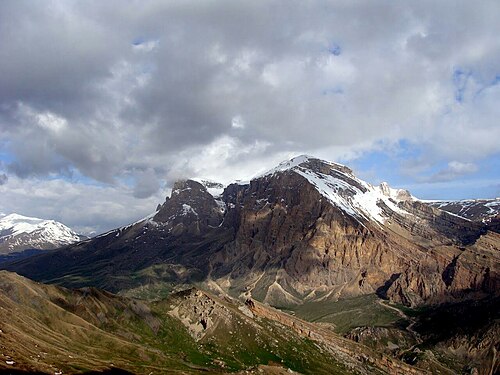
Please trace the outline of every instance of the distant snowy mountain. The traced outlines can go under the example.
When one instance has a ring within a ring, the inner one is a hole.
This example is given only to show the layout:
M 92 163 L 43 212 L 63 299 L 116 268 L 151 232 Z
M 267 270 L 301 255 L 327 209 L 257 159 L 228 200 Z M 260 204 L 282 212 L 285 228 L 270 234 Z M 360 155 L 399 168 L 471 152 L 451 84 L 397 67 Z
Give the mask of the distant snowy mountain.
M 85 237 L 76 233 L 63 224 L 53 220 L 47 220 L 19 215 L 14 213 L 9 215 L 0 216 L 0 254 L 7 254 L 22 251 L 28 249 L 40 249 L 45 250 L 57 248 L 66 245 L 85 239 Z
M 451 201 L 426 201 L 427 204 L 444 211 L 460 216 L 469 220 L 481 222 L 487 225 L 489 229 L 500 233 L 500 198 L 496 198 L 494 199 L 475 199 Z
M 434 207 L 447 211 L 471 220 L 487 222 L 492 218 L 500 214 L 500 197 L 495 199 L 475 199 L 451 201 L 427 201 L 427 203 Z

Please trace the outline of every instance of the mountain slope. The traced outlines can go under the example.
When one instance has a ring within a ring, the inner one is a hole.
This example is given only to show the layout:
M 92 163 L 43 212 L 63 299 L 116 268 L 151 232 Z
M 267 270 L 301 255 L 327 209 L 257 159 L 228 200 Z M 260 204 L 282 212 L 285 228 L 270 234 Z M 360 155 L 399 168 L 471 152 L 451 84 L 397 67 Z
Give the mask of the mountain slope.
M 155 367 L 167 364 L 173 368 L 186 368 L 180 361 L 176 361 L 146 345 L 141 345 L 140 339 L 145 339 L 158 329 L 158 320 L 145 305 L 90 288 L 76 291 L 35 283 L 18 275 L 1 271 L 0 276 L 0 338 L 0 352 L 1 356 L 0 369 L 22 369 L 32 371 L 36 370 L 46 373 L 77 373 L 93 370 L 103 370 L 116 367 L 139 373 L 154 371 Z M 175 326 L 168 328 L 175 331 Z
M 355 295 L 377 292 L 396 301 L 411 305 L 436 302 L 452 298 L 461 298 L 466 290 L 490 292 L 496 290 L 488 284 L 491 280 L 498 284 L 498 236 L 486 232 L 484 227 L 433 209 L 413 199 L 406 193 L 396 200 L 383 193 L 385 189 L 378 189 L 356 178 L 347 167 L 310 158 L 300 158 L 254 180 L 247 186 L 235 185 L 228 187 L 224 194 L 228 205 L 232 207 L 238 220 L 235 240 L 213 259 L 211 276 L 226 290 L 235 292 L 250 291 L 255 298 L 277 305 L 299 304 L 307 300 L 335 299 Z M 475 252 L 483 253 L 486 258 L 476 259 Z M 454 258 L 459 265 L 453 269 Z
M 285 163 L 245 184 L 230 184 L 220 196 L 210 194 L 204 185 L 190 180 L 177 182 L 172 192 L 153 217 L 130 226 L 118 229 L 88 241 L 67 247 L 52 254 L 43 254 L 27 260 L 11 263 L 7 268 L 36 279 L 71 286 L 97 285 L 111 291 L 144 296 L 165 294 L 179 285 L 193 284 L 237 297 L 250 297 L 277 306 L 287 307 L 314 301 L 334 301 L 343 298 L 375 293 L 384 298 L 410 306 L 440 303 L 497 294 L 500 289 L 500 234 L 489 231 L 484 224 L 470 221 L 434 208 L 413 198 L 408 192 L 389 188 L 385 183 L 377 187 L 360 180 L 347 167 L 303 155 Z
M 63 224 L 52 220 L 46 220 L 19 215 L 14 213 L 0 218 L 0 254 L 7 254 L 22 251 L 28 249 L 39 249 L 44 250 L 58 248 L 81 240 L 85 237 L 79 235 Z
M 264 365 L 278 373 L 285 373 L 288 368 L 308 374 L 385 374 L 389 373 L 422 374 L 424 370 L 414 368 L 388 356 L 375 354 L 371 349 L 341 337 L 328 330 L 251 301 L 244 305 L 232 299 L 224 299 L 193 289 L 174 294 L 168 299 L 149 304 L 139 301 L 116 296 L 93 288 L 71 290 L 36 283 L 12 273 L 0 271 L 0 370 L 11 370 L 41 371 L 45 373 L 84 373 L 90 370 L 97 371 L 114 368 L 120 368 L 137 374 L 192 373 L 225 373 L 243 370 L 255 370 Z

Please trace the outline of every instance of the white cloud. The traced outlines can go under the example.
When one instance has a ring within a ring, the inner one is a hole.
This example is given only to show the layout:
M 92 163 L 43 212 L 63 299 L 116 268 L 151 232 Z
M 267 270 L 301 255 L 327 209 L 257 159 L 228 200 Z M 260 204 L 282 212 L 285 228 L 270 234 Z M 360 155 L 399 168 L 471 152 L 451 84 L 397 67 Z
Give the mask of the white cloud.
M 453 162 L 448 163 L 449 170 L 455 173 L 463 174 L 476 172 L 479 168 L 473 163 L 464 163 L 455 161 L 451 161 Z
M 236 129 L 241 129 L 245 128 L 245 123 L 243 119 L 240 115 L 236 115 L 238 116 L 234 116 L 231 121 L 231 126 Z
M 163 203 L 167 192 L 157 191 L 147 199 L 135 198 L 131 189 L 125 186 L 106 186 L 92 185 L 76 182 L 66 181 L 59 179 L 48 180 L 34 179 L 20 179 L 16 177 L 11 177 L 6 184 L 0 185 L 0 194 L 2 198 L 0 205 L 0 212 L 7 214 L 14 212 L 29 216 L 53 219 L 60 221 L 78 231 L 85 234 L 103 232 L 121 225 L 125 225 L 146 216 L 154 211 L 158 203 Z
M 63 131 L 67 126 L 67 120 L 54 114 L 49 112 L 45 113 L 41 113 L 36 115 L 36 119 L 39 125 L 43 128 L 56 133 Z
M 263 141 L 256 141 L 250 144 L 245 144 L 236 138 L 227 135 L 223 135 L 206 146 L 188 149 L 182 152 L 173 159 L 172 167 L 166 179 L 172 181 L 179 178 L 199 177 L 221 182 L 226 184 L 238 179 L 248 179 L 254 175 L 258 169 L 268 165 L 276 160 L 276 154 L 267 154 L 270 143 Z

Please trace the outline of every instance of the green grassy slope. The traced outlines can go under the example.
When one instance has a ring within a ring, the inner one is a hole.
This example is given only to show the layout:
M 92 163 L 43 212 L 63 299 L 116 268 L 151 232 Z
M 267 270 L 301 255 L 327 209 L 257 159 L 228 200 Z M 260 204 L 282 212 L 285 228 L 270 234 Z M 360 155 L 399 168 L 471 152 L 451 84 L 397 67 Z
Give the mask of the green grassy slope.
M 262 365 L 274 365 L 310 374 L 341 374 L 352 373 L 316 343 L 300 336 L 275 322 L 249 319 L 228 301 L 221 308 L 228 312 L 220 319 L 214 315 L 213 319 L 218 322 L 199 340 L 195 340 L 180 320 L 169 313 L 178 300 L 171 299 L 149 304 L 90 288 L 74 291 L 50 285 L 38 284 L 12 273 L 0 271 L 0 371 L 7 370 L 39 371 L 53 374 L 61 370 L 64 374 L 120 369 L 139 374 L 188 373 L 224 373 L 250 369 Z
M 346 333 L 353 328 L 363 326 L 388 327 L 399 326 L 405 324 L 400 315 L 378 303 L 379 299 L 376 295 L 365 295 L 363 296 L 340 300 L 336 302 L 329 301 L 321 302 L 307 302 L 291 310 L 297 316 L 312 322 L 333 323 L 335 332 L 342 334 Z

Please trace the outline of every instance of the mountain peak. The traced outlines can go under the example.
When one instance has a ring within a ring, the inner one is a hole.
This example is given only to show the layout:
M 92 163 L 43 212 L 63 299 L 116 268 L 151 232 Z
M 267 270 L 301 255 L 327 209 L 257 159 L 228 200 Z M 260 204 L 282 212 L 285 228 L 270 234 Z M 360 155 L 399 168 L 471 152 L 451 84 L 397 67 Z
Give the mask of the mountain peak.
M 15 213 L 10 213 L 12 214 L 4 215 L 1 220 L 4 222 L 22 222 L 39 223 L 45 221 L 50 221 L 48 220 L 47 220 L 31 217 L 26 216 Z
M 70 244 L 79 241 L 82 237 L 60 222 L 25 216 L 15 213 L 0 217 L 0 253 L 7 253 L 25 250 L 26 249 L 51 249 Z
M 274 168 L 268 171 L 253 178 L 256 179 L 272 175 L 276 173 L 285 172 L 291 170 L 295 170 L 299 168 L 303 169 L 307 169 L 315 171 L 324 173 L 328 173 L 328 170 L 334 169 L 345 173 L 353 175 L 353 171 L 349 168 L 344 165 L 320 159 L 316 157 L 304 154 L 292 158 L 292 159 L 284 161 L 280 163 Z
M 305 179 L 324 197 L 333 205 L 350 216 L 361 222 L 374 220 L 380 224 L 384 224 L 387 218 L 386 207 L 392 211 L 404 214 L 398 206 L 398 202 L 414 199 L 408 191 L 391 188 L 387 183 L 383 183 L 379 186 L 374 186 L 356 177 L 351 169 L 344 165 L 327 161 L 308 155 L 301 155 L 281 163 L 276 167 L 253 179 L 269 178 L 282 173 L 296 173 Z
M 177 180 L 174 184 L 172 190 L 171 196 L 177 195 L 181 194 L 182 196 L 191 190 L 200 191 L 206 191 L 206 189 L 201 183 L 191 179 L 183 179 L 181 180 Z
M 298 175 L 305 179 L 323 196 L 333 205 L 352 217 L 359 221 L 374 220 L 383 225 L 387 218 L 386 207 L 395 212 L 403 213 L 397 202 L 411 201 L 416 199 L 407 190 L 391 188 L 387 182 L 383 182 L 378 186 L 374 186 L 356 177 L 351 168 L 341 164 L 324 160 L 310 155 L 300 155 L 282 162 L 274 168 L 253 178 L 252 181 L 277 177 L 283 173 Z M 164 204 L 158 207 L 159 211 L 153 219 L 158 222 L 169 222 L 173 219 L 175 223 L 182 221 L 186 225 L 200 220 L 199 213 L 203 212 L 203 217 L 211 217 L 211 225 L 216 224 L 220 220 L 220 215 L 224 213 L 226 207 L 221 197 L 225 186 L 216 182 L 199 179 L 186 179 L 175 181 L 171 195 Z
M 204 227 L 213 226 L 218 226 L 222 220 L 223 208 L 218 204 L 213 195 L 207 189 L 205 185 L 195 180 L 188 179 L 175 181 L 171 194 L 162 205 L 158 207 L 158 211 L 152 220 L 158 223 L 162 223 L 168 227 L 170 231 L 178 234 L 186 232 L 193 234 L 197 234 L 201 232 Z

